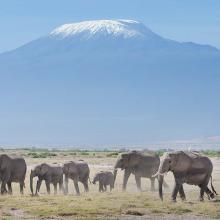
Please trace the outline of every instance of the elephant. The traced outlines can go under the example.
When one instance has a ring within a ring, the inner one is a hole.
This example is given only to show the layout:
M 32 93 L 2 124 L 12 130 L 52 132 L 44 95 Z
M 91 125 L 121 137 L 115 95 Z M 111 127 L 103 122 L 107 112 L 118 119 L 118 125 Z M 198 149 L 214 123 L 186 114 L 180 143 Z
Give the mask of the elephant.
M 80 195 L 79 186 L 78 187 L 78 182 L 81 182 L 84 186 L 85 191 L 88 192 L 89 190 L 88 183 L 90 172 L 90 170 L 88 164 L 82 160 L 78 160 L 80 161 L 72 161 L 68 162 L 63 165 L 63 171 L 65 178 L 65 194 L 68 194 L 68 180 L 69 178 L 73 180 L 76 192 L 76 195 Z
M 114 181 L 115 181 L 117 174 L 117 169 L 119 168 L 124 171 L 123 184 L 122 188 L 124 189 L 122 190 L 126 190 L 126 187 L 128 179 L 131 173 L 134 174 L 136 182 L 137 187 L 141 192 L 141 177 L 149 178 L 151 181 L 151 191 L 155 191 L 155 178 L 157 178 L 157 176 L 152 177 L 153 174 L 155 174 L 159 167 L 160 161 L 160 157 L 153 154 L 146 154 L 142 152 L 133 150 L 128 152 L 122 153 L 118 156 L 117 160 L 114 166 Z M 164 181 L 164 186 L 168 188 L 168 186 Z
M 191 152 L 176 151 L 174 152 L 169 152 L 165 154 L 164 158 L 160 164 L 158 171 L 155 176 L 159 176 L 159 195 L 162 201 L 163 199 L 163 193 L 162 186 L 164 174 L 170 171 L 174 174 L 175 184 L 172 194 L 172 201 L 176 203 L 176 199 L 178 192 L 182 200 L 185 200 L 186 198 L 183 187 L 183 182 L 192 185 L 196 185 L 200 187 L 200 198 L 199 196 L 200 201 L 204 201 L 204 192 L 206 192 L 209 198 L 214 198 L 214 194 L 217 194 L 212 184 L 212 174 L 213 166 L 211 160 L 207 157 L 197 153 Z M 211 178 L 211 185 L 212 191 L 208 188 L 208 184 Z
M 57 184 L 59 184 L 59 190 L 63 192 L 63 171 L 61 166 L 52 166 L 45 163 L 41 163 L 43 164 L 38 165 L 33 169 L 31 170 L 30 177 L 30 188 L 32 195 L 35 195 L 37 196 L 41 186 L 42 181 L 45 180 L 46 187 L 47 189 L 47 193 L 50 194 L 50 184 L 53 184 L 54 188 L 54 194 L 57 194 Z M 38 181 L 37 181 L 35 194 L 33 192 L 33 179 L 34 177 L 38 177 Z
M 99 191 L 102 192 L 106 191 L 107 189 L 107 185 L 111 186 L 110 187 L 110 192 L 114 187 L 114 176 L 112 172 L 108 171 L 99 171 L 101 172 L 97 172 L 94 177 L 92 183 L 95 184 L 96 184 L 97 180 L 99 183 Z
M 20 185 L 20 193 L 23 194 L 23 190 L 25 186 L 24 179 L 25 181 L 26 172 L 27 168 L 25 160 L 22 158 L 12 158 L 5 154 L 1 154 L 3 155 L 0 155 L 0 167 L 1 187 L 1 194 L 7 193 L 6 187 L 6 183 L 8 187 L 8 193 L 11 194 L 12 194 L 12 188 L 11 183 L 14 182 L 18 182 Z

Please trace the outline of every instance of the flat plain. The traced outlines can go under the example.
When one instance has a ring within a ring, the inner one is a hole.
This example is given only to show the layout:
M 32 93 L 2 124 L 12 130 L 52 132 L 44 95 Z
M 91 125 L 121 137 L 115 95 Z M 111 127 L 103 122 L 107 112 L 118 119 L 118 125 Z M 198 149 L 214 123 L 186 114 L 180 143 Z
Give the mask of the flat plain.
M 187 201 L 183 202 L 178 198 L 177 203 L 171 203 L 170 198 L 174 180 L 173 181 L 172 173 L 168 173 L 165 179 L 169 185 L 169 189 L 164 190 L 164 202 L 160 201 L 157 191 L 153 192 L 150 191 L 150 180 L 142 177 L 142 192 L 137 192 L 135 181 L 133 176 L 130 177 L 126 192 L 122 192 L 122 187 L 123 171 L 118 171 L 118 175 L 116 181 L 114 190 L 111 192 L 98 193 L 98 185 L 89 184 L 90 192 L 85 193 L 81 184 L 79 182 L 81 195 L 76 197 L 74 187 L 71 179 L 69 182 L 69 195 L 64 196 L 61 192 L 53 196 L 53 187 L 51 184 L 51 195 L 46 194 L 45 184 L 43 182 L 39 197 L 34 197 L 30 196 L 29 176 L 31 168 L 40 163 L 57 164 L 61 165 L 66 161 L 82 159 L 89 163 L 90 171 L 90 177 L 91 181 L 96 171 L 107 170 L 113 171 L 113 166 L 117 157 L 117 152 L 95 152 L 68 150 L 64 151 L 52 150 L 54 151 L 21 149 L 19 150 L 1 150 L 0 154 L 8 154 L 12 156 L 21 156 L 25 158 L 28 168 L 25 183 L 25 188 L 24 195 L 20 195 L 19 190 L 19 186 L 16 182 L 12 184 L 13 190 L 13 196 L 7 195 L 0 196 L 0 219 L 93 219 L 123 219 L 121 220 L 145 219 L 220 219 L 220 197 L 209 201 L 206 197 L 204 202 L 198 202 L 199 192 L 199 188 L 195 186 L 183 185 L 186 192 Z M 220 193 L 220 157 L 213 155 L 211 157 L 214 166 L 213 177 L 213 181 L 216 191 Z M 33 184 L 36 185 L 36 177 Z

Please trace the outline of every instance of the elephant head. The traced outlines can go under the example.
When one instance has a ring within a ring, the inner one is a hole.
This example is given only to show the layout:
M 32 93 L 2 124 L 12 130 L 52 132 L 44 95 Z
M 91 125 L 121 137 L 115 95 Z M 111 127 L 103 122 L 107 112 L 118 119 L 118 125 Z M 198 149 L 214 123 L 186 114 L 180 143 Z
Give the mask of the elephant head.
M 140 162 L 140 161 L 142 158 L 140 152 L 136 151 L 132 151 L 124 153 L 123 153 L 119 155 L 116 162 L 114 166 L 114 183 L 116 178 L 117 172 L 118 168 L 119 169 L 123 170 L 127 168 L 131 168 L 137 166 Z
M 166 153 L 163 159 L 160 164 L 158 171 L 153 177 L 158 176 L 159 186 L 159 195 L 161 199 L 162 201 L 163 199 L 163 192 L 162 187 L 164 178 L 164 174 L 165 174 L 170 171 L 174 172 L 186 170 L 189 166 L 190 164 L 189 158 L 181 151 L 176 152 Z
M 96 174 L 93 179 L 92 183 L 95 184 L 96 184 L 97 181 L 99 181 L 103 183 L 105 181 L 106 177 L 106 173 L 103 171 L 101 171 L 97 173 Z
M 48 165 L 46 164 L 40 164 L 42 165 L 37 165 L 35 168 L 31 170 L 30 179 L 30 189 L 33 196 L 33 178 L 37 176 L 43 176 L 47 173 L 49 169 L 48 170 Z
M 62 168 L 64 174 L 67 175 L 68 175 L 69 171 L 69 165 L 68 164 L 64 164 Z
M 96 173 L 93 179 L 92 183 L 95 184 L 96 184 L 97 181 L 99 181 L 100 175 L 99 173 Z
M 70 176 L 71 175 L 73 176 L 77 174 L 77 169 L 76 165 L 74 161 L 70 161 L 70 162 L 65 163 L 62 168 L 63 170 L 64 175 Z
M 11 160 L 10 162 L 11 158 L 7 155 L 5 154 L 1 154 L 3 155 L 0 155 L 0 171 L 5 169 L 9 168 L 10 164 Z

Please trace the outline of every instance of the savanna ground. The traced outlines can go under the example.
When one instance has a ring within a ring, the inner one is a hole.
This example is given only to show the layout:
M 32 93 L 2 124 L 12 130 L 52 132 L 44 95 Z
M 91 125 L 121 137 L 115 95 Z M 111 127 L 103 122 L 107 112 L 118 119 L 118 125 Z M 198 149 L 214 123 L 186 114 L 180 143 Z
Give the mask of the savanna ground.
M 41 189 L 40 197 L 33 197 L 30 195 L 29 182 L 29 177 L 30 169 L 37 164 L 44 162 L 51 164 L 60 164 L 72 160 L 83 159 L 89 163 L 91 173 L 90 174 L 91 180 L 97 170 L 112 170 L 117 156 L 117 152 L 98 152 L 76 151 L 72 150 L 66 151 L 59 151 L 55 150 L 51 151 L 41 150 L 32 150 L 24 149 L 20 150 L 2 150 L 0 153 L 6 153 L 12 156 L 21 156 L 25 158 L 28 168 L 25 182 L 26 186 L 24 195 L 19 195 L 19 186 L 15 183 L 12 185 L 13 189 L 13 196 L 0 196 L 0 219 L 91 219 L 115 219 L 130 220 L 137 219 L 137 220 L 148 219 L 220 219 L 220 201 L 217 199 L 209 202 L 206 196 L 205 202 L 198 202 L 199 191 L 198 187 L 183 185 L 186 192 L 187 202 L 182 202 L 179 198 L 177 204 L 169 201 L 173 184 L 173 179 L 172 174 L 168 174 L 165 178 L 171 188 L 165 190 L 163 203 L 159 199 L 158 192 L 150 192 L 150 181 L 147 179 L 142 179 L 142 184 L 143 192 L 138 192 L 136 188 L 134 177 L 130 176 L 126 192 L 121 192 L 122 184 L 123 172 L 119 171 L 116 181 L 115 188 L 112 192 L 98 193 L 98 184 L 94 185 L 90 184 L 90 193 L 85 193 L 80 183 L 81 196 L 75 196 L 75 190 L 72 181 L 70 181 L 69 190 L 69 195 L 65 196 L 61 194 L 53 196 L 53 187 L 51 186 L 51 195 L 46 194 L 45 184 L 43 183 Z M 213 183 L 218 193 L 220 193 L 220 158 L 219 152 L 209 152 L 204 152 L 211 157 L 214 165 Z M 35 178 L 34 183 L 37 183 Z

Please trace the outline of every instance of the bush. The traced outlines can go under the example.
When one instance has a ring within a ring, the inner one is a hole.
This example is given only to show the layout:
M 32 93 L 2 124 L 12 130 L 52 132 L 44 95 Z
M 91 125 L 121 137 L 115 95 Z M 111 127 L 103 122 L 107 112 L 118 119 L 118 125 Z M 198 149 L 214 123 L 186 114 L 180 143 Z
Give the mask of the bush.
M 84 151 L 79 153 L 81 154 L 79 155 L 85 155 L 83 156 L 87 155 L 90 155 L 89 152 Z
M 39 152 L 41 153 L 37 152 L 30 152 L 27 154 L 29 157 L 36 158 L 41 158 L 54 157 L 58 155 L 56 153 L 46 152 Z
M 76 156 L 78 154 L 76 152 L 72 152 L 68 154 L 71 155 Z
M 208 156 L 215 156 L 220 157 L 220 151 L 209 150 L 206 150 L 202 151 L 202 153 Z
M 113 152 L 106 154 L 106 157 L 117 157 L 119 153 L 117 152 Z
M 167 151 L 163 150 L 157 150 L 156 152 L 155 150 L 155 155 L 159 156 L 159 157 L 163 156 L 163 154 Z

